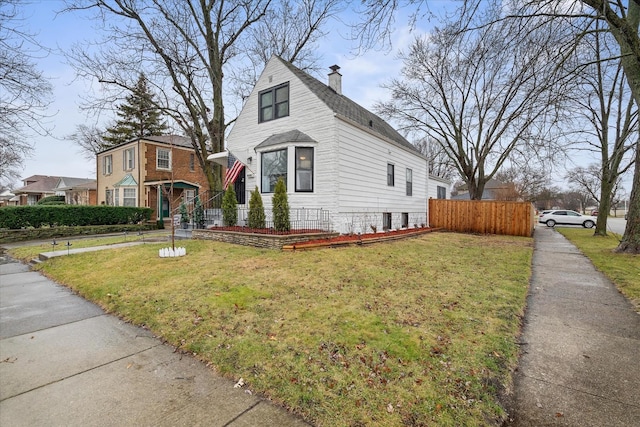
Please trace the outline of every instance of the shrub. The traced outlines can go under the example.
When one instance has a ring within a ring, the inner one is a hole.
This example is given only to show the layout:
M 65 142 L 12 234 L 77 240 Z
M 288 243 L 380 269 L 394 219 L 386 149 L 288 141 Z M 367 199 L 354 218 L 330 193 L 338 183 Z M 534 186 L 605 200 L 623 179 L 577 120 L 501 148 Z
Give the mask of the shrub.
M 281 177 L 276 184 L 273 200 L 273 206 L 272 211 L 273 213 L 274 227 L 276 231 L 290 231 L 289 212 L 289 208 L 286 189 L 286 185 Z
M 195 201 L 195 206 L 193 212 L 193 216 L 195 224 L 196 227 L 202 229 L 205 227 L 204 210 L 199 196 L 196 196 Z
M 65 203 L 65 196 L 48 196 L 41 199 L 37 202 L 37 205 L 64 205 Z
M 134 224 L 151 219 L 151 208 L 137 207 L 91 206 L 75 205 L 36 205 L 34 206 L 12 206 L 0 208 L 0 228 L 17 229 L 31 227 L 36 228 L 62 226 L 116 225 L 121 224 Z
M 248 222 L 248 226 L 251 228 L 265 228 L 265 215 L 264 208 L 261 196 L 257 186 L 256 186 L 254 191 L 252 191 L 249 203 Z
M 181 221 L 182 223 L 186 223 L 189 222 L 190 218 L 186 204 L 184 202 L 180 204 L 179 209 L 179 213 L 181 216 Z
M 225 226 L 235 226 L 237 223 L 237 204 L 236 195 L 234 190 L 233 185 L 229 185 L 225 192 L 222 200 L 223 222 Z

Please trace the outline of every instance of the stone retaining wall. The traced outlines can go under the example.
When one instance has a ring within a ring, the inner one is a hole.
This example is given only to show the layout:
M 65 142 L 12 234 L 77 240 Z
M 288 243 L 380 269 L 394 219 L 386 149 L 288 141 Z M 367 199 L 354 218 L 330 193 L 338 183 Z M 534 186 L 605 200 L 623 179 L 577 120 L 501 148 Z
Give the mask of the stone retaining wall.
M 340 234 L 335 232 L 326 232 L 284 235 L 275 235 L 214 230 L 192 230 L 192 239 L 221 241 L 223 242 L 255 247 L 281 250 L 283 246 L 312 240 L 335 237 Z

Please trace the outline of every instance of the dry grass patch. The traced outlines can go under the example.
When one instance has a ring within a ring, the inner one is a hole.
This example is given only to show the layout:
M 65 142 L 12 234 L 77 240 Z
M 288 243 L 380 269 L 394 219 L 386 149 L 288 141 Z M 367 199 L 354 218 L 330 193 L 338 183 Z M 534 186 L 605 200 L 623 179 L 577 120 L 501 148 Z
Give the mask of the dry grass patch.
M 243 377 L 249 388 L 279 402 L 315 424 L 327 426 L 388 425 L 489 425 L 497 423 L 504 414 L 497 397 L 500 387 L 509 386 L 511 368 L 515 366 L 518 350 L 516 343 L 530 275 L 532 239 L 497 236 L 474 236 L 449 233 L 434 233 L 411 239 L 369 246 L 302 252 L 282 252 L 256 249 L 206 241 L 186 241 L 187 257 L 159 259 L 156 244 L 52 259 L 42 266 L 43 271 L 114 313 L 150 329 L 173 344 L 214 365 L 221 373 L 236 379 Z
M 594 236 L 593 231 L 586 229 L 558 228 L 558 230 L 574 244 L 589 258 L 597 269 L 604 273 L 631 302 L 634 306 L 636 311 L 640 313 L 640 256 L 613 252 L 619 243 L 621 236 L 611 233 L 606 237 Z

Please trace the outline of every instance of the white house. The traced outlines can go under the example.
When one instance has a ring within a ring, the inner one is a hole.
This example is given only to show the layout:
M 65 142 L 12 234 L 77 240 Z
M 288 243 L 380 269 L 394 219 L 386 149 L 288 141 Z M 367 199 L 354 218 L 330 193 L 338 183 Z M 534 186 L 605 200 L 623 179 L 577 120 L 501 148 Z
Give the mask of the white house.
M 416 148 L 382 119 L 344 96 L 341 89 L 341 76 L 336 65 L 331 68 L 327 85 L 312 77 L 281 58 L 274 56 L 268 62 L 246 102 L 227 139 L 227 151 L 245 166 L 235 180 L 236 192 L 252 191 L 257 185 L 261 193 L 266 213 L 270 212 L 272 195 L 278 178 L 283 178 L 286 182 L 289 203 L 294 217 L 303 212 L 315 212 L 320 209 L 328 214 L 332 229 L 341 233 L 358 232 L 363 233 L 392 228 L 410 227 L 427 223 L 427 199 L 438 195 L 428 193 L 429 182 L 427 160 Z M 217 153 L 208 158 L 227 166 L 226 153 Z

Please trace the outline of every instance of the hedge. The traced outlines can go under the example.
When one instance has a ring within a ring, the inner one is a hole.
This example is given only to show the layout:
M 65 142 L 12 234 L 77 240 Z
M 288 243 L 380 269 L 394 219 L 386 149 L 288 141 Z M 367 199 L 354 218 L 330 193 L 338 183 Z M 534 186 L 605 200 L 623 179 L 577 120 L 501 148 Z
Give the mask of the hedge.
M 39 200 L 36 204 L 39 205 L 64 205 L 65 203 L 65 196 L 48 196 Z
M 121 224 L 135 224 L 150 220 L 152 211 L 150 208 L 136 207 L 94 206 L 72 205 L 49 206 L 45 205 L 36 205 L 34 206 L 11 206 L 0 208 L 0 229 L 19 229 L 31 227 L 36 228 L 62 226 L 116 225 Z
M 140 233 L 157 229 L 156 224 L 134 224 L 81 226 L 71 227 L 66 226 L 47 228 L 49 227 L 37 228 L 28 228 L 17 230 L 0 230 L 0 244 L 32 240 L 39 240 L 54 239 L 78 236 L 86 236 L 127 232 L 128 233 Z

